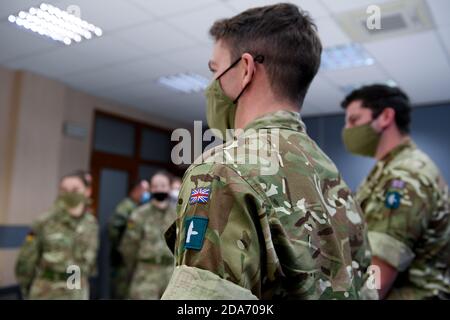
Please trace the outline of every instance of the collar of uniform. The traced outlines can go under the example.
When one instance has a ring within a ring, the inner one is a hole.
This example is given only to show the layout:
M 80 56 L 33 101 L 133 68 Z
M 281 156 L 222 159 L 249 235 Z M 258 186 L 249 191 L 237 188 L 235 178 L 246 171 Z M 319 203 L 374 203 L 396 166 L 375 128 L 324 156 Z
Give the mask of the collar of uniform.
M 86 209 L 79 217 L 76 217 L 72 216 L 68 210 L 67 210 L 63 204 L 57 202 L 54 207 L 56 211 L 56 215 L 62 222 L 72 226 L 76 226 L 81 219 L 83 218 L 86 213 Z
M 165 208 L 160 208 L 153 203 L 155 202 L 150 201 L 149 204 L 150 209 L 153 211 L 153 210 L 161 213 L 165 213 L 168 210 L 169 206 L 168 206 Z
M 416 148 L 416 146 L 412 140 L 409 138 L 397 146 L 393 149 L 380 160 L 376 162 L 375 166 L 371 170 L 364 183 L 369 183 L 372 187 L 378 182 L 380 177 L 383 173 L 383 171 L 387 164 L 395 158 L 399 154 L 403 151 L 410 148 Z
M 399 154 L 403 151 L 407 149 L 412 149 L 416 148 L 416 146 L 414 142 L 409 138 L 404 141 L 404 142 L 399 144 L 381 159 L 380 162 L 382 162 L 384 166 L 385 165 L 391 161 Z
M 305 132 L 305 126 L 301 119 L 300 114 L 296 112 L 284 110 L 280 110 L 274 112 L 268 113 L 254 120 L 245 127 L 244 131 L 251 129 L 256 130 L 266 128 L 281 128 Z

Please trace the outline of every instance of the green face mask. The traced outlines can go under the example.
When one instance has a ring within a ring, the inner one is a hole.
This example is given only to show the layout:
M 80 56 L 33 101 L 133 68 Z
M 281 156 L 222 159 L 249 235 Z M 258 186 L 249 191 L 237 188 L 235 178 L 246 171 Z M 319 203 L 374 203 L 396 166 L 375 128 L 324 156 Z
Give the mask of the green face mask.
M 222 135 L 223 140 L 227 139 L 226 130 L 235 128 L 235 118 L 237 102 L 244 92 L 248 85 L 244 87 L 237 97 L 233 100 L 224 93 L 219 80 L 224 74 L 237 65 L 241 58 L 239 58 L 233 63 L 212 82 L 208 87 L 205 92 L 207 103 L 207 108 L 206 113 L 207 117 L 207 121 L 209 128 L 219 130 Z M 263 55 L 257 55 L 253 60 L 258 63 L 263 63 L 264 59 Z
M 206 90 L 207 108 L 206 113 L 208 126 L 212 129 L 218 129 L 222 135 L 222 139 L 225 140 L 226 138 L 226 130 L 235 128 L 234 123 L 236 111 L 236 106 L 230 98 L 226 96 L 221 87 L 220 83 L 218 79 L 215 79 L 209 86 Z
M 87 203 L 87 200 L 84 194 L 76 192 L 62 192 L 58 197 L 57 201 L 62 203 L 68 208 L 74 208 L 83 203 L 83 204 Z
M 344 144 L 347 150 L 352 153 L 358 155 L 370 157 L 374 157 L 381 137 L 381 134 L 376 131 L 372 126 L 371 123 L 351 128 L 344 128 L 342 135 Z

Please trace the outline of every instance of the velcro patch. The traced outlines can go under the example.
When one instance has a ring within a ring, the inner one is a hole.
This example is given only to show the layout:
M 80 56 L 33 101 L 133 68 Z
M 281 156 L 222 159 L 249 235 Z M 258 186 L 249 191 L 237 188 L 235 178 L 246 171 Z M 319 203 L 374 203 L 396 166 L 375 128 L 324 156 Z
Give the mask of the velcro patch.
M 391 187 L 397 189 L 404 189 L 405 187 L 405 182 L 402 180 L 396 179 L 391 182 Z
M 26 242 L 30 242 L 34 240 L 35 236 L 34 232 L 32 231 L 30 231 L 27 235 L 25 239 Z
M 209 219 L 205 217 L 194 216 L 186 219 L 185 222 L 185 232 L 186 234 L 184 248 L 186 249 L 201 250 L 203 246 L 205 236 Z
M 210 188 L 194 188 L 196 189 L 192 189 L 191 194 L 189 199 L 189 203 L 192 204 L 198 203 L 202 204 L 206 204 L 208 202 L 210 193 Z
M 395 209 L 399 208 L 401 200 L 401 196 L 402 197 L 399 192 L 392 191 L 394 192 L 389 192 L 386 194 L 385 203 L 385 207 L 389 209 Z

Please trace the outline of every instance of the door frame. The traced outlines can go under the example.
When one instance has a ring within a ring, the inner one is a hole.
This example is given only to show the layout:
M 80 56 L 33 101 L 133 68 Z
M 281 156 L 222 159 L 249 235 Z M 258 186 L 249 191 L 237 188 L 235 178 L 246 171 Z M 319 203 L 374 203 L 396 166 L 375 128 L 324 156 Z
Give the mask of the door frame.
M 178 176 L 182 175 L 182 169 L 171 162 L 166 163 L 143 159 L 140 154 L 142 141 L 142 135 L 144 130 L 149 130 L 158 131 L 167 134 L 170 138 L 172 130 L 163 128 L 136 120 L 125 116 L 119 115 L 101 110 L 95 109 L 93 120 L 93 133 L 91 136 L 91 150 L 90 169 L 92 176 L 92 207 L 96 216 L 97 214 L 99 195 L 100 173 L 102 169 L 107 168 L 122 170 L 129 172 L 129 182 L 128 189 L 130 189 L 133 183 L 138 179 L 139 171 L 139 167 L 143 165 L 156 166 L 160 167 L 173 174 Z M 98 116 L 102 116 L 124 122 L 133 126 L 135 131 L 134 152 L 133 156 L 124 156 L 95 150 L 95 124 Z M 171 150 L 176 142 L 170 141 Z

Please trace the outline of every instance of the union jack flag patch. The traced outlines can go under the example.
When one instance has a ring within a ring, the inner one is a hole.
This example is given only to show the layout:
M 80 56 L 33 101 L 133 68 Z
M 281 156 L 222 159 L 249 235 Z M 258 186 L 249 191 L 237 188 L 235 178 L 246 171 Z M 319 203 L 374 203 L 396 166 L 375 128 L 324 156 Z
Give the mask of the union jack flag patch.
M 200 203 L 202 204 L 206 204 L 208 201 L 209 200 L 210 188 L 196 188 L 192 190 L 191 193 L 189 201 L 190 204 Z

